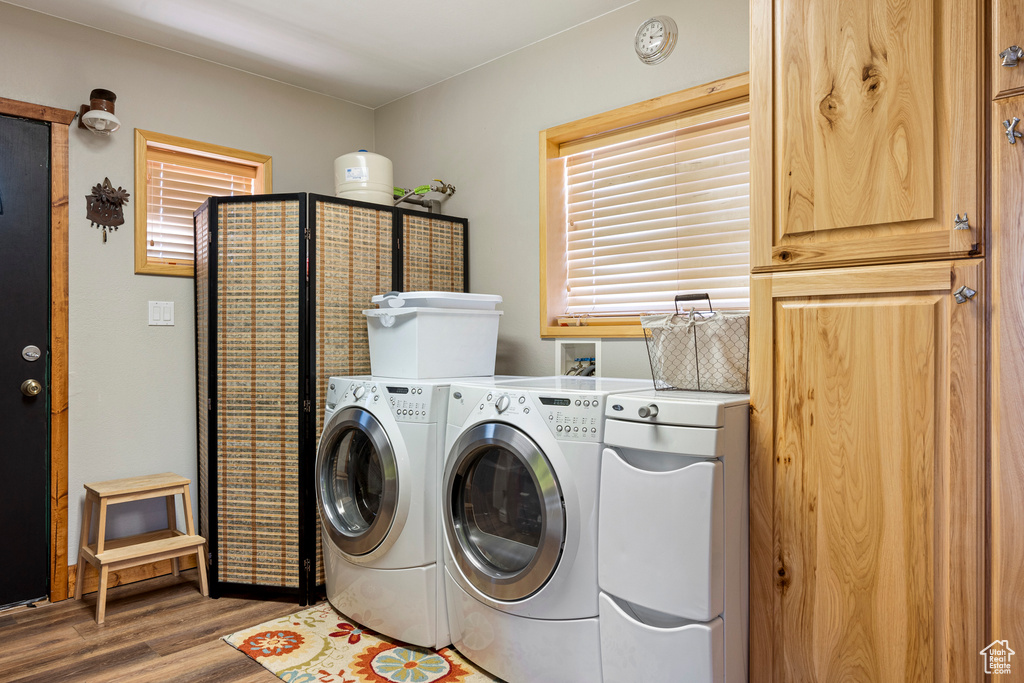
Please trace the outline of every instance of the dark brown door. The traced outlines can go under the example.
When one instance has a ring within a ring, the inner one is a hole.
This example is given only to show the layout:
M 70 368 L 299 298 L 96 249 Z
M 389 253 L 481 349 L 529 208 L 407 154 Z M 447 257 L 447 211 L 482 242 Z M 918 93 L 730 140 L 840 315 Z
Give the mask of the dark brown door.
M 0 115 L 0 487 L 0 546 L 7 561 L 0 563 L 0 607 L 45 597 L 48 593 L 49 512 L 48 411 L 49 356 L 50 124 Z

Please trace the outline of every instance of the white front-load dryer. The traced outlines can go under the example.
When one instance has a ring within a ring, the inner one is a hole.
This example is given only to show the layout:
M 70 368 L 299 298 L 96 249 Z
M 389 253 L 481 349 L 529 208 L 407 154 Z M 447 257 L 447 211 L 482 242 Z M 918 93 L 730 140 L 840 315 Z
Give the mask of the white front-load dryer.
M 454 382 L 450 388 L 445 468 L 443 480 L 444 568 L 450 633 L 456 649 L 474 663 L 510 683 L 590 683 L 601 680 L 597 563 L 597 509 L 604 423 L 604 402 L 610 393 L 649 388 L 650 381 L 558 376 L 512 380 Z
M 326 413 L 316 461 L 316 490 L 321 526 L 328 601 L 341 613 L 372 630 L 414 645 L 436 648 L 450 644 L 444 594 L 444 583 L 439 560 L 441 553 L 440 514 L 438 499 L 441 478 L 449 380 L 409 380 L 363 377 L 333 377 L 329 381 Z

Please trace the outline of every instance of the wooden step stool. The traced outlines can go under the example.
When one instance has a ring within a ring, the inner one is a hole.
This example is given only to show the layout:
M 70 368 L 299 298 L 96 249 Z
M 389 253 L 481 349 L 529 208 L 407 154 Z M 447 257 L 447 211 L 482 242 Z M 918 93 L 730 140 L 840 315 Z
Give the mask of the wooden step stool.
M 96 622 L 101 625 L 104 620 L 108 572 L 165 559 L 171 559 L 173 574 L 179 575 L 178 557 L 196 554 L 202 595 L 208 596 L 206 565 L 205 539 L 195 534 L 189 492 L 190 480 L 172 473 L 127 478 L 85 484 L 86 496 L 84 515 L 81 526 L 80 549 L 76 575 L 75 600 L 82 599 L 86 562 L 94 566 L 99 570 L 99 586 L 96 607 Z M 166 497 L 167 529 L 116 539 L 104 539 L 108 505 L 157 497 Z M 186 533 L 176 529 L 175 497 L 182 494 Z M 93 504 L 98 504 L 99 510 L 96 541 L 93 545 L 88 543 L 92 521 Z

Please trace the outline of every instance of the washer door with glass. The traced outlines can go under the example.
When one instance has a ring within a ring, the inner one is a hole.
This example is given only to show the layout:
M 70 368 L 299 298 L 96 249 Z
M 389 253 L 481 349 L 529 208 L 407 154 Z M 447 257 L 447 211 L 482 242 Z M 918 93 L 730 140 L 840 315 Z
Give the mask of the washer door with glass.
M 334 414 L 326 426 L 321 439 L 316 465 L 318 506 L 322 522 L 333 543 L 344 553 L 354 556 L 366 555 L 380 547 L 388 536 L 396 516 L 399 488 L 398 470 L 394 450 L 385 430 L 371 413 L 359 407 L 347 407 Z
M 558 565 L 565 537 L 565 515 L 561 489 L 549 461 L 535 442 L 518 429 L 504 423 L 483 423 L 464 432 L 453 447 L 446 471 L 444 514 L 445 530 L 453 558 L 464 576 L 482 594 L 498 601 L 514 601 L 526 598 L 540 590 L 551 577 Z

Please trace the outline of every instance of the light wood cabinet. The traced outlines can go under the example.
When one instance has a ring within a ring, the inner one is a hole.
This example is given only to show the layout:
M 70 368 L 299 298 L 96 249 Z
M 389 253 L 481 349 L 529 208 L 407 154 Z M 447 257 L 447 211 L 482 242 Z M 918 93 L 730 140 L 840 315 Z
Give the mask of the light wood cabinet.
M 858 3 L 839 0 L 751 0 L 751 263 L 754 271 L 956 258 L 982 253 L 984 227 L 984 86 L 982 57 L 984 5 L 980 0 L 866 0 Z M 957 230 L 957 215 L 968 221 Z
M 992 21 L 993 25 L 991 49 L 987 57 L 992 67 L 993 98 L 1024 94 L 1024 53 L 1018 58 L 1016 66 L 1004 66 L 1004 52 L 1014 47 L 1024 48 L 1024 9 L 1019 2 L 1008 0 L 996 0 L 992 5 Z M 1002 130 L 1001 124 L 994 130 Z
M 752 681 L 968 682 L 982 678 L 979 651 L 984 645 L 984 329 L 986 304 L 983 261 L 977 259 L 763 274 L 751 278 L 751 388 L 752 392 L 750 632 Z M 963 284 L 978 292 L 973 298 L 957 304 L 954 294 Z
M 1020 662 L 1024 655 L 1020 644 L 1024 642 L 1024 429 L 1021 424 L 1024 412 L 1024 267 L 1021 257 L 1024 252 L 1024 145 L 1020 139 L 1012 146 L 1003 134 L 1001 122 L 1015 116 L 1024 119 L 1024 96 L 996 101 L 993 111 L 993 167 L 991 269 L 991 357 L 992 361 L 991 444 L 990 478 L 991 482 L 990 570 L 989 581 L 991 603 L 988 641 L 1006 640 L 1019 654 L 1010 662 L 1015 672 L 1024 668 Z

